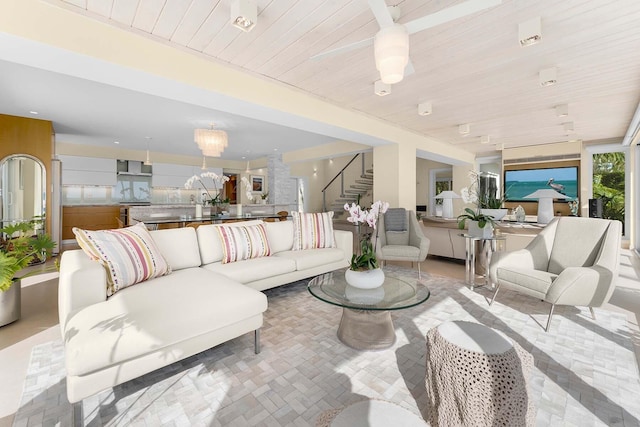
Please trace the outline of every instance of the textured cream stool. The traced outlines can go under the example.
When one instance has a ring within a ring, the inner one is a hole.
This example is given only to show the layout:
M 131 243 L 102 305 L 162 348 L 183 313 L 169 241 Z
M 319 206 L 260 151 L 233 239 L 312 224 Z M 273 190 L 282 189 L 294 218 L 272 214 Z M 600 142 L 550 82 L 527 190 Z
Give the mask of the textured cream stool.
M 444 322 L 439 326 L 430 330 L 427 335 L 426 386 L 428 397 L 429 421 L 431 426 L 534 426 L 535 410 L 527 394 L 528 379 L 533 367 L 533 357 L 502 333 L 480 324 L 462 321 Z

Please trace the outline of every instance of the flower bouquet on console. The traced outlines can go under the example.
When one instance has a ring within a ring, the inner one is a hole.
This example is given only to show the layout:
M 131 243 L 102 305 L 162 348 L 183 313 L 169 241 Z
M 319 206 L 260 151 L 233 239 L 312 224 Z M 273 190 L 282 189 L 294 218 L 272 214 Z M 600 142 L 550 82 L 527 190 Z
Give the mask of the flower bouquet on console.
M 229 181 L 229 177 L 223 175 L 221 176 L 213 172 L 205 172 L 199 175 L 195 175 L 188 179 L 184 186 L 187 189 L 192 189 L 195 183 L 198 182 L 204 190 L 203 197 L 206 199 L 202 202 L 205 204 L 210 204 L 212 207 L 212 214 L 216 214 L 218 210 L 223 210 L 230 202 L 229 198 L 223 198 L 221 193 L 225 182 Z M 202 181 L 208 177 L 213 183 L 214 190 L 211 193 Z M 218 188 L 218 184 L 220 184 L 220 188 Z
M 346 220 L 356 225 L 365 224 L 370 228 L 369 232 L 359 233 L 360 239 L 359 238 L 358 252 L 353 254 L 350 263 L 350 267 L 345 274 L 345 279 L 351 286 L 368 289 L 378 287 L 382 285 L 384 281 L 384 274 L 378 263 L 372 241 L 372 230 L 376 230 L 376 240 L 377 238 L 377 223 L 379 215 L 386 212 L 389 207 L 388 202 L 375 201 L 369 210 L 363 209 L 355 203 L 344 205 L 344 209 L 349 212 L 350 216 Z

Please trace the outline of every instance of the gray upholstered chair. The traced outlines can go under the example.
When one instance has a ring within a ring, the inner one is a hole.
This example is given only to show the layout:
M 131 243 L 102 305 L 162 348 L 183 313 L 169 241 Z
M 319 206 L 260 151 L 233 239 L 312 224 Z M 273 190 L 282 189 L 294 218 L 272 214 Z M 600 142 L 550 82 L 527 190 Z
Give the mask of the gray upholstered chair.
M 429 250 L 430 240 L 424 235 L 418 222 L 414 211 L 407 210 L 406 213 L 405 231 L 390 231 L 385 229 L 385 215 L 389 215 L 389 211 L 385 214 L 381 214 L 378 221 L 378 237 L 375 244 L 376 250 L 376 257 L 382 261 L 409 261 L 418 263 L 418 270 L 419 276 L 421 279 L 420 263 L 426 259 Z
M 545 330 L 548 332 L 555 305 L 588 306 L 594 319 L 595 315 L 592 307 L 600 307 L 608 301 L 612 294 L 618 274 L 622 224 L 618 221 L 591 218 L 569 217 L 558 217 L 551 221 L 538 236 L 533 239 L 527 247 L 521 250 L 509 252 L 497 252 L 492 255 L 489 272 L 490 278 L 496 289 L 490 304 L 494 301 L 501 287 L 518 291 L 550 303 L 551 307 Z

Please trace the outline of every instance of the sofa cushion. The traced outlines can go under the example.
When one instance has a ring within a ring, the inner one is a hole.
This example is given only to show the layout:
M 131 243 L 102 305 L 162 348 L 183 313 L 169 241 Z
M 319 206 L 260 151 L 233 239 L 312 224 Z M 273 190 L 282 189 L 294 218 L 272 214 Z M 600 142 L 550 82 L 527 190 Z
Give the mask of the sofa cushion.
M 264 294 L 240 284 L 224 276 L 199 268 L 191 268 L 178 271 L 169 276 L 160 277 L 122 290 L 108 300 L 83 309 L 71 317 L 67 323 L 64 333 L 67 375 L 83 375 L 162 349 L 212 331 L 215 327 L 222 328 L 264 312 L 267 307 L 267 300 Z
M 175 271 L 186 268 L 197 267 L 201 265 L 200 253 L 198 247 L 198 243 L 195 229 L 191 227 L 178 228 L 152 231 L 150 233 L 160 251 L 168 263 L 171 267 L 172 271 Z
M 120 229 L 96 231 L 84 230 L 74 227 L 73 232 L 79 245 L 87 255 L 103 264 L 107 271 L 107 297 L 111 296 L 118 291 L 134 284 L 171 273 L 171 267 L 167 262 L 143 223 L 138 223 L 130 227 Z
M 217 227 L 222 244 L 223 252 L 222 263 L 236 262 L 236 261 L 269 256 L 271 253 L 266 234 L 266 230 L 263 224 L 257 224 L 249 226 L 223 226 Z
M 420 248 L 412 246 L 398 245 L 387 245 L 382 247 L 380 251 L 385 259 L 388 258 L 398 257 L 405 258 L 418 258 L 420 254 Z
M 277 253 L 273 257 L 289 259 L 295 261 L 296 270 L 300 271 L 340 261 L 344 259 L 345 255 L 341 249 L 333 248 L 324 248 L 320 249 L 292 251 L 288 251 Z
M 267 239 L 268 239 L 272 254 L 284 251 L 288 251 L 292 250 L 294 237 L 293 238 L 294 232 L 293 221 L 287 220 L 288 221 L 270 222 L 265 222 L 266 232 L 267 230 Z
M 201 268 L 225 275 L 241 283 L 249 283 L 254 281 L 292 272 L 296 271 L 296 265 L 294 261 L 290 259 L 272 256 L 268 257 L 250 259 L 227 264 L 217 263 L 213 263 L 205 265 Z
M 223 225 L 219 224 L 208 224 L 199 226 L 196 231 L 198 239 L 198 245 L 200 252 L 201 259 L 203 264 L 207 264 L 221 261 L 223 257 L 223 252 L 222 243 L 217 228 Z M 264 223 L 260 220 L 253 220 L 224 224 L 226 226 L 249 226 Z
M 332 212 L 314 213 L 308 213 L 292 212 L 294 232 L 293 250 L 299 250 L 335 247 L 332 218 L 334 213 Z
M 555 274 L 544 271 L 530 269 L 509 267 L 499 267 L 496 272 L 497 278 L 499 280 L 515 284 L 542 294 L 546 294 L 552 283 L 558 276 Z

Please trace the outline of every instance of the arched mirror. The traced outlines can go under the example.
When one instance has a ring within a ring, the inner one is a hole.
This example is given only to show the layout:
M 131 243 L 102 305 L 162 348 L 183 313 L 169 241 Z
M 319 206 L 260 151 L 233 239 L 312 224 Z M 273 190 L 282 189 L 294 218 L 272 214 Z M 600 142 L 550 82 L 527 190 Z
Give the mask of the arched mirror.
M 45 168 L 41 161 L 34 157 L 23 154 L 7 156 L 0 163 L 0 209 L 2 226 L 12 223 L 37 219 L 44 220 L 46 201 L 46 175 Z M 40 222 L 44 228 L 44 221 Z

